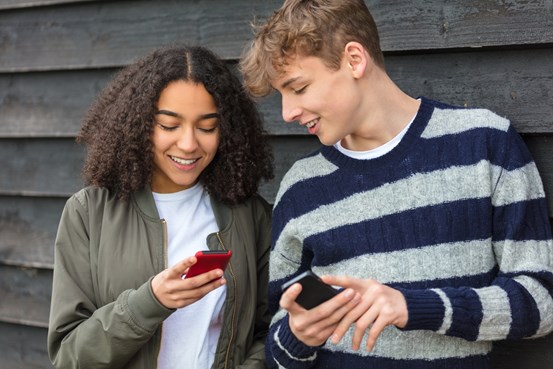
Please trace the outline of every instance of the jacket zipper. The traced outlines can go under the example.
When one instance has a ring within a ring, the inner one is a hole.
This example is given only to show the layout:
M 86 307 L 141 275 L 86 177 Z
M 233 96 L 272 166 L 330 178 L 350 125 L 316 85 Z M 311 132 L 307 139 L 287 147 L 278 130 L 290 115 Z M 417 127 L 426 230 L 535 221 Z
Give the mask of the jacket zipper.
M 168 268 L 168 236 L 167 223 L 165 219 L 161 219 L 161 220 L 163 227 L 163 243 L 164 261 L 164 265 L 163 270 Z
M 163 230 L 163 261 L 164 265 L 162 269 L 162 270 L 167 269 L 168 265 L 168 236 L 167 223 L 165 219 L 161 219 L 162 226 Z M 159 346 L 156 358 L 156 368 L 158 368 L 159 358 L 159 356 L 161 349 L 163 333 L 163 322 L 161 325 L 160 333 Z
M 234 339 L 234 330 L 236 317 L 237 305 L 237 283 L 233 268 L 232 263 L 229 263 L 229 269 L 231 277 L 233 281 L 233 285 L 234 295 L 232 312 L 231 319 L 231 334 L 226 352 L 225 359 L 225 366 L 224 364 L 225 369 L 228 368 L 229 363 L 228 362 L 233 339 Z M 216 235 L 222 248 L 226 251 L 228 251 L 224 244 L 220 236 L 219 232 L 217 232 Z

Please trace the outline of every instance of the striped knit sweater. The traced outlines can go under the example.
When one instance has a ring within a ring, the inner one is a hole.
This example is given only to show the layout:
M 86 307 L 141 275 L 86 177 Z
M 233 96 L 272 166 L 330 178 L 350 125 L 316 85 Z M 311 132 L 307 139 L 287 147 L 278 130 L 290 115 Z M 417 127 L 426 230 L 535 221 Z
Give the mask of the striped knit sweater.
M 273 317 L 266 347 L 268 365 L 272 368 L 411 368 L 489 368 L 490 341 L 542 336 L 553 330 L 553 245 L 542 183 L 534 163 L 525 145 L 508 121 L 486 110 L 456 108 L 423 98 L 417 115 L 402 141 L 391 152 L 373 160 L 356 160 L 344 155 L 332 147 L 326 147 L 295 163 L 284 178 L 275 202 L 273 218 L 273 242 L 270 263 L 269 303 Z M 297 340 L 289 328 L 286 312 L 279 309 L 280 285 L 309 268 L 319 275 L 330 274 L 374 279 L 402 291 L 407 302 L 409 318 L 406 328 L 385 327 L 371 353 L 365 350 L 353 351 L 351 346 L 352 328 L 337 346 L 329 341 L 321 347 L 310 347 Z

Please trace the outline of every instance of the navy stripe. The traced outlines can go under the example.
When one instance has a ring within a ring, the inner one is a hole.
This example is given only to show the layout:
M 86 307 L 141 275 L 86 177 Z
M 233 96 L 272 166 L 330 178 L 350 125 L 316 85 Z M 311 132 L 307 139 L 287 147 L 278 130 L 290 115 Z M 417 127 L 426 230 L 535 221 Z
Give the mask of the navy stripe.
M 478 337 L 479 329 L 483 316 L 483 309 L 478 295 L 472 288 L 443 288 L 442 290 L 449 298 L 453 310 L 451 326 L 445 334 L 452 336 L 460 337 L 470 341 L 475 341 Z
M 407 369 L 462 369 L 475 368 L 484 369 L 489 368 L 490 363 L 489 356 L 475 356 L 463 358 L 452 358 L 432 360 L 418 360 L 414 359 L 406 360 L 402 360 L 379 357 L 364 357 L 352 354 L 340 352 L 332 352 L 321 350 L 318 355 L 317 364 L 314 366 L 318 369 L 334 369 L 347 367 L 349 369 Z
M 456 277 L 440 279 L 426 280 L 408 282 L 386 283 L 391 287 L 399 289 L 410 289 L 415 290 L 433 288 L 444 288 L 449 287 L 458 288 L 463 287 L 480 288 L 490 286 L 498 274 L 498 267 L 496 266 L 489 271 L 469 276 Z
M 367 254 L 395 251 L 418 248 L 425 246 L 469 240 L 479 240 L 491 238 L 492 224 L 491 207 L 488 199 L 471 199 L 419 208 L 332 229 L 321 224 L 322 228 L 328 229 L 328 231 L 307 237 L 304 241 L 304 247 L 312 251 L 315 256 L 311 265 L 323 266 Z M 367 204 L 368 208 L 379 204 Z
M 494 235 L 494 240 L 503 240 L 508 239 L 521 241 L 528 240 L 546 240 L 551 239 L 551 228 L 549 224 L 542 221 L 548 217 L 547 202 L 545 198 L 540 198 L 496 207 L 494 210 L 494 217 L 499 220 L 495 222 Z M 509 218 L 509 222 L 504 221 Z

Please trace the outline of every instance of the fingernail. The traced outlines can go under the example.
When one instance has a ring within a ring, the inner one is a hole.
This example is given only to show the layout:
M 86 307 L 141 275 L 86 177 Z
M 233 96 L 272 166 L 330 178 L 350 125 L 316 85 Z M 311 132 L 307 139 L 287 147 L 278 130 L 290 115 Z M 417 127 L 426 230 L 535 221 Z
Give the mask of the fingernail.
M 345 293 L 345 297 L 350 298 L 353 296 L 354 291 L 351 289 L 347 289 Z
M 338 339 L 338 335 L 337 334 L 333 334 L 331 337 L 331 339 L 332 343 L 336 345 L 339 341 Z

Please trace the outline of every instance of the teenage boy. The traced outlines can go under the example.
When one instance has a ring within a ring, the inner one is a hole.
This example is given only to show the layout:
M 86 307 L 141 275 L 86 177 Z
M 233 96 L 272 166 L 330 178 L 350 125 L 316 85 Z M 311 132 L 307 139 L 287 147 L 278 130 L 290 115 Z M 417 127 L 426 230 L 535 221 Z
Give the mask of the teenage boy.
M 289 0 L 260 27 L 240 64 L 248 90 L 255 96 L 265 96 L 275 89 L 281 94 L 283 119 L 288 122 L 296 121 L 322 142 L 322 149 L 296 162 L 284 178 L 274 203 L 273 242 L 270 263 L 269 303 L 273 318 L 266 348 L 268 365 L 273 368 L 488 368 L 492 341 L 543 336 L 553 329 L 553 245 L 547 207 L 541 180 L 529 152 L 509 121 L 483 109 L 458 108 L 424 98 L 415 99 L 402 92 L 386 74 L 376 26 L 363 0 Z M 343 288 L 337 296 L 308 311 L 294 301 L 302 289 L 297 283 L 282 294 L 281 285 L 308 269 L 322 276 L 325 282 Z

